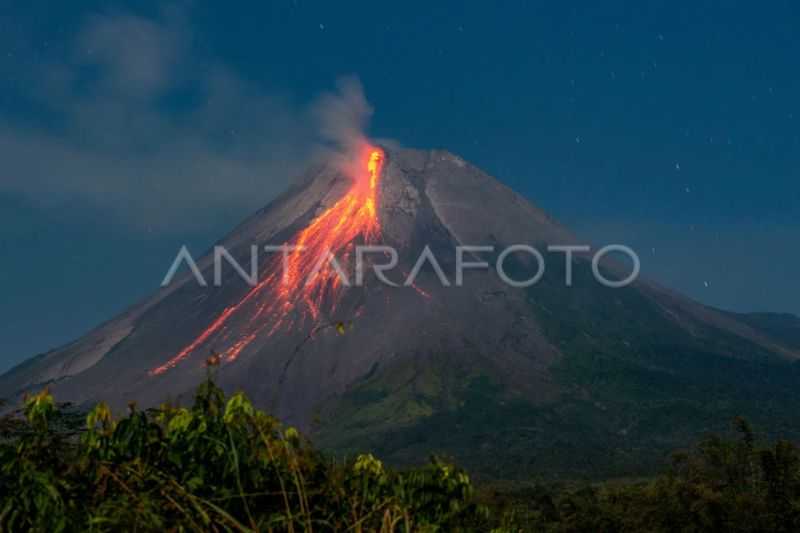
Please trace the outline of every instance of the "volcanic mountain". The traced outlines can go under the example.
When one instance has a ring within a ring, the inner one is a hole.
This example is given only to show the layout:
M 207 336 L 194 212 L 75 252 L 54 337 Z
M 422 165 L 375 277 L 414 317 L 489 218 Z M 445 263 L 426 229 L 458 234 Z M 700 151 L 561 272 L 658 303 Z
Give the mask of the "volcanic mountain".
M 397 463 L 417 462 L 432 453 L 446 454 L 485 476 L 508 478 L 548 475 L 629 475 L 648 471 L 663 461 L 667 451 L 690 443 L 705 431 L 724 429 L 737 414 L 784 437 L 799 438 L 796 414 L 800 408 L 800 319 L 784 315 L 731 313 L 710 308 L 643 279 L 621 288 L 605 287 L 594 278 L 590 254 L 575 254 L 570 263 L 572 286 L 565 284 L 568 269 L 564 254 L 543 253 L 545 270 L 537 284 L 522 288 L 505 283 L 494 268 L 504 247 L 524 243 L 544 252 L 547 246 L 581 244 L 573 234 L 519 195 L 455 155 L 445 152 L 365 146 L 345 164 L 338 160 L 312 168 L 291 189 L 245 221 L 219 243 L 247 271 L 254 249 L 286 244 L 303 247 L 259 261 L 255 285 L 231 268 L 223 268 L 219 285 L 214 281 L 213 252 L 197 261 L 205 286 L 187 271 L 157 293 L 69 345 L 33 358 L 0 377 L 0 397 L 13 398 L 48 385 L 59 400 L 87 406 L 102 399 L 119 409 L 132 401 L 145 408 L 166 401 L 183 402 L 212 367 L 217 380 L 227 391 L 244 390 L 257 405 L 304 429 L 323 447 L 341 452 L 372 450 Z M 362 283 L 355 283 L 353 251 L 360 244 L 397 249 L 397 265 L 384 273 L 392 284 L 381 281 L 372 266 L 392 262 L 386 250 L 371 254 Z M 461 287 L 455 283 L 457 245 L 492 246 L 494 251 L 468 252 L 465 261 L 487 261 L 493 268 L 465 270 Z M 513 279 L 527 278 L 538 269 L 530 254 L 507 255 L 504 268 Z M 598 268 L 610 279 L 623 278 L 628 270 L 605 259 Z M 412 283 L 406 283 L 422 254 L 434 256 L 440 269 L 425 260 Z M 334 261 L 318 262 L 314 252 L 332 252 Z

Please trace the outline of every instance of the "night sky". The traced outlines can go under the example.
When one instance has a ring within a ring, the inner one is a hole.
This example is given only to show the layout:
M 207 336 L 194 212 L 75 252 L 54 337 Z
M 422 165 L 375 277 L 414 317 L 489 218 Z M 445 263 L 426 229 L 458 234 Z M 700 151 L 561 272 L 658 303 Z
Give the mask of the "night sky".
M 357 76 L 374 111 L 367 131 L 371 137 L 393 139 L 409 147 L 449 149 L 497 177 L 592 243 L 627 243 L 641 254 L 643 274 L 708 304 L 732 310 L 800 312 L 800 286 L 796 273 L 800 260 L 800 58 L 800 5 L 796 2 L 648 2 L 456 2 L 347 3 L 280 0 L 248 4 L 117 2 L 3 2 L 0 14 L 0 369 L 73 339 L 156 289 L 182 243 L 198 254 L 289 184 L 318 144 L 316 117 L 321 103 L 342 76 Z

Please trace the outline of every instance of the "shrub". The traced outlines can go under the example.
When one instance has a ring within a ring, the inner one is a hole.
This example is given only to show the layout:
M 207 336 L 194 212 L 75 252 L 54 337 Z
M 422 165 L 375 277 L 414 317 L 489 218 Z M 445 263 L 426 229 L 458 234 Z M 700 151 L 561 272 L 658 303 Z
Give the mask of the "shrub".
M 116 420 L 107 405 L 100 403 L 85 418 L 85 429 L 78 435 L 64 430 L 57 423 L 64 415 L 46 390 L 26 400 L 21 417 L 5 418 L 6 435 L 0 446 L 0 531 L 115 531 L 134 528 L 143 531 L 452 531 L 471 527 L 486 519 L 486 511 L 472 503 L 473 487 L 464 471 L 435 459 L 428 466 L 410 471 L 392 471 L 371 455 L 362 455 L 338 465 L 319 453 L 294 429 L 256 409 L 241 392 L 227 398 L 210 378 L 199 387 L 192 408 L 165 405 L 143 412 L 131 404 L 128 415 Z

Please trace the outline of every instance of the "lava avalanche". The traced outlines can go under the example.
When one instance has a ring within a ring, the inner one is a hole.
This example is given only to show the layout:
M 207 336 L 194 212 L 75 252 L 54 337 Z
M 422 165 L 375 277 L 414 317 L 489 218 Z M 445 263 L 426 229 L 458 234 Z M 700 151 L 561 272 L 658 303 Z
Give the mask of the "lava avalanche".
M 352 186 L 342 198 L 315 218 L 289 242 L 290 252 L 284 257 L 276 257 L 267 270 L 267 275 L 260 281 L 237 303 L 226 308 L 200 335 L 165 363 L 150 370 L 149 375 L 159 375 L 174 367 L 199 348 L 214 339 L 225 341 L 227 346 L 220 359 L 231 363 L 261 334 L 271 335 L 282 328 L 290 328 L 308 321 L 317 322 L 324 306 L 329 306 L 327 310 L 333 313 L 342 294 L 344 283 L 337 270 L 341 256 L 350 256 L 356 243 L 372 244 L 380 238 L 380 223 L 377 210 L 379 183 L 385 156 L 382 149 L 368 145 L 359 153 L 357 171 Z M 238 333 L 238 338 L 231 339 L 227 327 L 228 321 L 237 314 L 251 313 L 244 331 Z

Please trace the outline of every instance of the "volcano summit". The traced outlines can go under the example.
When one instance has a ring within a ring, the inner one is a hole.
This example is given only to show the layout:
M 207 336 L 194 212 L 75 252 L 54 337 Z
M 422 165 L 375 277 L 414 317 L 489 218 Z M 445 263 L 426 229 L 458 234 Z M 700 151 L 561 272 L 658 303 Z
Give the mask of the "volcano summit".
M 446 453 L 482 475 L 509 478 L 550 471 L 568 475 L 636 474 L 662 462 L 666 451 L 689 443 L 703 432 L 726 426 L 732 416 L 745 415 L 755 424 L 800 436 L 793 421 L 800 404 L 800 321 L 790 316 L 734 314 L 710 308 L 642 279 L 616 289 L 596 282 L 596 271 L 608 279 L 625 278 L 629 271 L 609 261 L 594 261 L 590 253 L 544 255 L 542 265 L 519 253 L 504 259 L 505 270 L 513 279 L 528 279 L 542 270 L 538 283 L 524 287 L 509 286 L 494 269 L 464 269 L 462 284 L 442 284 L 441 277 L 455 278 L 458 246 L 481 245 L 493 251 L 466 259 L 496 263 L 499 251 L 520 243 L 536 249 L 581 245 L 578 239 L 537 207 L 450 152 L 363 147 L 347 164 L 333 162 L 310 169 L 303 180 L 244 222 L 219 243 L 238 264 L 248 265 L 253 247 L 296 246 L 261 265 L 256 284 L 249 284 L 231 268 L 222 272 L 221 283 L 202 287 L 190 272 L 73 343 L 27 361 L 0 377 L 0 396 L 12 398 L 48 385 L 59 400 L 88 405 L 101 399 L 118 408 L 133 400 L 142 406 L 184 400 L 204 377 L 208 358 L 218 362 L 217 381 L 228 390 L 244 390 L 257 405 L 308 431 L 314 440 L 334 451 L 371 448 L 398 463 L 415 462 L 432 453 Z M 396 285 L 380 282 L 378 269 L 367 268 L 363 284 L 342 284 L 341 272 L 354 273 L 355 261 L 308 261 L 320 253 L 348 258 L 359 245 L 385 246 L 397 251 L 395 270 L 386 274 Z M 213 279 L 214 253 L 209 253 L 196 264 L 204 279 Z M 438 262 L 417 263 L 426 248 Z M 412 284 L 403 283 L 417 269 Z

